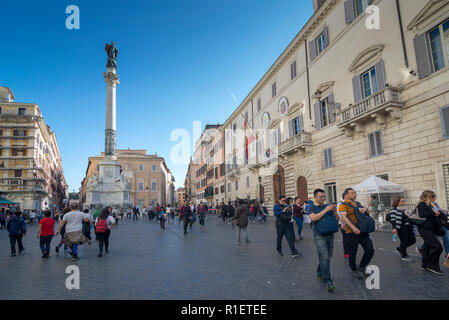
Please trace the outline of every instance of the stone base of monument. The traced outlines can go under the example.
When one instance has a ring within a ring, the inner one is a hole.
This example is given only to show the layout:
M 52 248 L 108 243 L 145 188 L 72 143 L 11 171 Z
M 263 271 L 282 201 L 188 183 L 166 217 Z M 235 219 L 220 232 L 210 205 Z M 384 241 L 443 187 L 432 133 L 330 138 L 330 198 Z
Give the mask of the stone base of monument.
M 99 175 L 88 178 L 86 196 L 86 201 L 82 207 L 90 209 L 97 208 L 103 208 L 107 206 L 118 208 L 128 208 L 132 206 L 130 198 L 130 190 L 128 190 L 125 178 L 120 171 L 121 167 L 115 156 L 106 156 L 103 161 L 99 164 Z

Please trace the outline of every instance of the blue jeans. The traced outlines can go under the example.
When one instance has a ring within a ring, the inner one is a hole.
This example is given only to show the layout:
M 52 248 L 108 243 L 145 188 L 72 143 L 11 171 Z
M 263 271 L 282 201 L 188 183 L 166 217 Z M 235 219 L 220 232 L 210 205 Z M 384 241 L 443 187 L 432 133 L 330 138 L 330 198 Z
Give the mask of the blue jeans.
M 205 215 L 207 214 L 203 213 L 200 213 L 199 216 L 199 224 L 204 227 L 205 225 Z
M 443 237 L 443 245 L 447 256 L 448 254 L 449 256 L 449 232 L 447 228 L 443 227 L 442 228 L 445 233 L 445 235 Z
M 54 236 L 50 235 L 48 236 L 40 236 L 40 248 L 43 254 L 44 253 L 50 253 L 50 244 L 53 237 Z
M 294 216 L 293 218 L 296 223 L 298 227 L 298 236 L 301 236 L 303 225 L 303 220 L 305 219 Z
M 315 244 L 317 248 L 319 260 L 319 264 L 317 270 L 317 276 L 322 277 L 324 282 L 327 284 L 333 284 L 331 277 L 330 270 L 330 259 L 332 256 L 334 244 L 334 234 L 323 235 L 315 232 L 314 237 Z

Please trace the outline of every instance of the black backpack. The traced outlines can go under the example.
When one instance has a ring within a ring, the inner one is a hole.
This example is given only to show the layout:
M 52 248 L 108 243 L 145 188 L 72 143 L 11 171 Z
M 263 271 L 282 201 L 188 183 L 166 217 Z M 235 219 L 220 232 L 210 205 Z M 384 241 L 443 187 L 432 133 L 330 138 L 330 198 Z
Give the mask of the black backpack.
M 361 233 L 371 233 L 375 231 L 375 220 L 367 214 L 363 214 L 359 212 L 360 203 L 357 202 L 357 207 L 352 206 L 352 205 L 345 202 L 343 202 L 344 205 L 353 208 L 357 219 L 356 227 L 360 230 Z

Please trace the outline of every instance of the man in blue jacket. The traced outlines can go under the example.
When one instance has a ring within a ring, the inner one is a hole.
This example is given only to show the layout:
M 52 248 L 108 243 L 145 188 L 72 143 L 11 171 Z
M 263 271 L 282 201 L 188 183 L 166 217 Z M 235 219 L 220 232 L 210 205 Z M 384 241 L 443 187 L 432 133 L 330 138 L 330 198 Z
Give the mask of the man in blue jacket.
M 18 245 L 19 255 L 24 249 L 22 242 L 22 238 L 26 233 L 26 228 L 25 221 L 20 210 L 17 210 L 14 216 L 8 220 L 7 226 L 7 230 L 9 233 L 11 248 L 11 257 L 16 256 L 15 242 L 17 241 Z
M 286 238 L 292 253 L 293 258 L 300 256 L 300 253 L 296 250 L 294 242 L 294 232 L 292 216 L 292 209 L 287 200 L 285 196 L 280 196 L 280 202 L 274 206 L 273 210 L 276 218 L 277 240 L 277 252 L 283 257 L 282 248 L 282 240 L 285 234 Z

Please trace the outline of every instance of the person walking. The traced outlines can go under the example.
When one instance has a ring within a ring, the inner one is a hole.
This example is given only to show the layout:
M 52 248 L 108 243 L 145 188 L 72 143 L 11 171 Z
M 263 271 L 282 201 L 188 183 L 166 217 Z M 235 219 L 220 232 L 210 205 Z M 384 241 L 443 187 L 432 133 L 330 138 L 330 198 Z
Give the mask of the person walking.
M 159 217 L 161 230 L 165 230 L 165 224 L 166 218 L 167 220 L 166 214 L 163 207 L 160 208 Z
M 293 205 L 293 218 L 297 225 L 298 229 L 298 233 L 297 240 L 303 240 L 303 238 L 301 234 L 302 232 L 304 217 L 303 219 L 304 209 L 304 205 L 300 198 L 299 197 L 295 197 L 295 202 Z
M 233 224 L 232 220 L 234 216 L 234 207 L 232 203 L 230 202 L 228 202 L 227 211 L 227 220 L 228 224 L 231 224 L 232 221 L 232 226 L 234 226 L 234 222 Z
M 422 268 L 430 272 L 440 275 L 445 274 L 440 270 L 439 261 L 443 248 L 440 242 L 436 237 L 441 227 L 441 223 L 439 219 L 440 213 L 435 204 L 436 195 L 434 191 L 426 190 L 421 193 L 420 201 L 416 209 L 420 217 L 425 219 L 418 227 L 418 231 L 424 241 L 424 245 L 422 259 Z
M 235 212 L 235 216 L 232 218 L 235 223 L 237 227 L 237 243 L 240 244 L 241 242 L 241 233 L 243 232 L 245 235 L 245 239 L 246 243 L 249 243 L 248 232 L 247 228 L 248 226 L 248 216 L 250 213 L 247 206 L 245 205 L 243 200 L 239 200 L 239 205 L 236 210 Z
M 380 208 L 380 203 L 376 196 L 375 195 L 371 195 L 370 198 L 370 200 L 368 205 L 370 208 L 371 215 L 373 219 L 374 219 L 376 223 L 376 227 L 380 226 L 379 225 L 378 216 L 379 218 Z
M 89 211 L 89 209 L 84 209 L 83 211 L 88 218 L 89 216 L 89 220 L 88 222 L 84 221 L 82 223 L 82 232 L 85 237 L 86 237 L 87 241 L 88 244 L 91 245 L 91 238 L 92 240 L 91 233 L 91 224 L 94 220 L 92 215 Z
M 174 208 L 170 206 L 170 212 L 171 222 L 174 223 L 175 221 L 175 208 Z
M 253 203 L 251 203 L 249 207 L 250 219 L 251 223 L 254 223 L 255 221 L 255 213 L 256 209 Z M 240 202 L 239 205 L 240 206 L 241 206 Z
M 180 220 L 182 217 L 183 222 L 183 226 L 184 234 L 185 236 L 188 232 L 188 226 L 192 217 L 192 214 L 191 209 L 189 205 L 184 205 L 184 203 L 181 207 L 180 212 Z
M 102 210 L 102 211 L 99 217 L 95 221 L 95 228 L 96 240 L 99 241 L 99 250 L 98 257 L 103 257 L 103 246 L 107 254 L 109 251 L 109 239 L 112 228 L 116 225 L 116 221 L 109 213 L 108 209 L 106 208 Z
M 207 208 L 203 203 L 201 200 L 199 207 L 198 205 L 199 222 L 199 224 L 200 228 L 205 228 L 205 220 Z
M 67 247 L 71 249 L 72 260 L 75 261 L 79 259 L 78 252 L 79 246 L 87 240 L 82 231 L 82 221 L 89 222 L 90 217 L 84 213 L 78 210 L 78 204 L 74 203 L 70 205 L 71 211 L 65 214 L 62 221 L 58 224 L 58 229 L 55 234 L 57 236 L 62 228 L 65 226 L 64 243 Z
M 220 212 L 220 213 L 222 220 L 222 222 L 226 222 L 227 214 L 227 206 L 223 203 L 225 202 L 221 202 L 220 209 L 219 208 Z
M 339 217 L 339 223 L 340 231 L 342 235 L 342 240 L 344 256 L 345 259 L 349 259 L 349 240 L 348 236 L 346 232 L 346 225 L 341 216 L 339 208 L 340 208 L 340 206 L 344 201 L 343 197 L 342 195 L 342 200 L 337 203 L 337 213 Z
M 268 212 L 268 210 L 264 203 L 262 203 L 261 208 L 261 222 L 264 224 L 266 224 L 267 220 Z
M 64 243 L 65 226 L 65 224 L 61 229 L 60 231 L 61 239 L 60 241 L 55 248 L 56 253 L 59 253 L 59 248 L 64 244 L 64 253 L 68 252 L 68 248 L 67 247 Z M 67 213 L 71 211 L 69 207 L 67 205 L 62 211 L 62 215 L 60 221 L 61 222 L 62 222 L 63 216 Z
M 197 210 L 196 206 L 192 201 L 190 204 L 190 209 L 192 213 L 191 216 L 190 222 L 190 226 L 191 230 L 193 228 L 193 224 L 196 220 L 196 214 Z
M 331 276 L 330 269 L 330 260 L 333 254 L 334 242 L 334 233 L 338 232 L 339 227 L 338 222 L 339 218 L 336 212 L 336 205 L 334 204 L 329 205 L 325 203 L 326 195 L 324 190 L 320 189 L 316 189 L 314 192 L 314 200 L 313 204 L 309 205 L 307 213 L 312 221 L 312 228 L 314 240 L 317 249 L 319 261 L 317 272 L 317 279 L 323 281 L 327 287 L 328 292 L 333 293 L 335 289 Z
M 276 218 L 277 240 L 277 252 L 283 257 L 282 248 L 282 240 L 284 236 L 287 240 L 292 254 L 292 258 L 300 256 L 300 253 L 296 250 L 294 242 L 294 233 L 292 215 L 292 207 L 289 202 L 291 198 L 287 200 L 285 196 L 281 196 L 279 203 L 274 206 L 273 210 Z
M 36 214 L 34 210 L 32 210 L 29 215 L 30 219 L 29 224 L 34 224 L 36 216 Z
M 353 188 L 348 188 L 344 191 L 343 196 L 344 202 L 340 203 L 339 210 L 340 214 L 346 225 L 346 233 L 348 238 L 349 262 L 352 277 L 359 279 L 367 278 L 366 269 L 374 254 L 374 247 L 368 233 L 363 233 L 356 227 L 358 220 L 356 210 L 361 214 L 369 214 L 369 209 L 362 207 L 360 203 L 356 202 L 357 196 L 356 192 Z M 356 264 L 356 256 L 359 244 L 365 250 L 358 268 Z
M 448 227 L 447 229 L 449 223 L 447 223 L 441 227 L 444 234 L 442 237 L 443 241 L 443 247 L 445 251 L 446 255 L 445 261 L 444 264 L 445 267 L 449 268 L 449 232 Z M 444 221 L 443 220 L 447 222 L 449 220 L 449 216 L 448 212 L 444 210 L 439 206 L 437 202 L 435 201 L 434 201 L 435 208 L 440 212 L 440 218 L 445 218 L 440 221 Z M 436 200 L 436 196 L 435 194 L 435 199 Z
M 394 249 L 398 253 L 402 260 L 409 262 L 414 262 L 414 259 L 407 254 L 407 248 L 415 244 L 416 242 L 416 238 L 414 233 L 413 226 L 409 223 L 408 218 L 409 213 L 407 211 L 405 207 L 405 198 L 399 196 L 394 199 L 392 205 L 392 209 L 390 212 L 390 222 L 393 228 L 393 234 L 399 236 L 400 242 L 400 246 Z
M 2 208 L 0 211 L 0 230 L 2 230 L 6 229 L 6 212 L 5 208 Z
M 39 243 L 42 254 L 42 258 L 49 258 L 51 241 L 54 235 L 54 228 L 55 220 L 51 218 L 51 210 L 45 210 L 43 214 L 44 214 L 44 218 L 39 222 L 38 229 L 36 237 L 39 239 Z
M 13 217 L 9 218 L 6 227 L 9 234 L 11 250 L 11 255 L 12 257 L 16 256 L 16 252 L 15 245 L 17 241 L 19 254 L 25 250 L 22 241 L 23 236 L 25 236 L 26 232 L 26 226 L 25 221 L 20 210 L 16 210 Z

